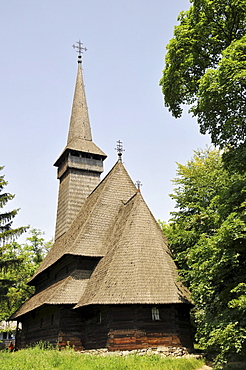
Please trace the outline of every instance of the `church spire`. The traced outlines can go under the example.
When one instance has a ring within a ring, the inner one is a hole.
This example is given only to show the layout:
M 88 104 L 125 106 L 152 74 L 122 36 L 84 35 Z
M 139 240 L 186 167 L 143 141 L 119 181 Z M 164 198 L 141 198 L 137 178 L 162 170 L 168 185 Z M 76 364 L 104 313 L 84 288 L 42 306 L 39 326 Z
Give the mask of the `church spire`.
M 78 69 L 76 82 L 73 102 L 72 109 L 71 117 L 67 143 L 68 146 L 74 142 L 74 141 L 78 142 L 81 140 L 87 140 L 92 141 L 92 138 L 90 125 L 87 105 L 84 87 L 82 71 L 82 52 L 88 50 L 81 45 L 83 45 L 80 40 L 76 43 L 79 45 L 73 45 L 74 48 L 76 48 L 79 54 L 78 57 Z
M 67 231 L 80 209 L 83 203 L 88 196 L 100 182 L 100 175 L 103 171 L 103 161 L 107 156 L 100 148 L 96 146 L 92 140 L 91 130 L 90 125 L 81 66 L 82 62 L 82 51 L 87 49 L 82 46 L 83 45 L 79 40 L 78 45 L 72 45 L 78 50 L 78 69 L 70 122 L 68 135 L 67 144 L 62 153 L 54 164 L 58 169 L 57 177 L 60 181 L 56 225 L 55 240 Z

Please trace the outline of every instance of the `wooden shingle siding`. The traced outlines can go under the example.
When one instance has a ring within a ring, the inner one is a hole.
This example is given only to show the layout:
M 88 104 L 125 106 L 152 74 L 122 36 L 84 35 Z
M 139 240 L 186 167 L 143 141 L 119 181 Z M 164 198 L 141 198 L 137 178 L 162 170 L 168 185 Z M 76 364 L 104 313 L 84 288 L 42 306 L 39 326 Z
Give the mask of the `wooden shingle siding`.
M 100 180 L 100 172 L 91 171 L 87 170 L 72 168 L 68 168 L 64 175 L 62 176 L 60 184 L 58 200 L 57 218 L 56 229 L 56 234 L 55 239 L 57 239 L 68 230 L 69 227 L 77 215 L 81 207 L 85 200 L 95 187 L 99 184 Z M 103 163 L 100 160 L 99 163 Z

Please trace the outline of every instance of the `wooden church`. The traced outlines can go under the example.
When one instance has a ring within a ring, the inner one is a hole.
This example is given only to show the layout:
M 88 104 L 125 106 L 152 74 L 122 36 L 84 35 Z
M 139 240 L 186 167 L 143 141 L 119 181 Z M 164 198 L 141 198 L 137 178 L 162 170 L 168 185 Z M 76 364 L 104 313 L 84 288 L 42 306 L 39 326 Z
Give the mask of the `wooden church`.
M 106 154 L 93 143 L 82 76 L 81 57 L 82 45 L 79 41 L 78 46 L 79 55 L 78 70 L 67 143 L 64 150 L 55 163 L 58 169 L 59 189 L 55 243 L 30 281 L 30 285 L 35 286 L 35 294 L 19 308 L 11 318 L 23 325 L 17 336 L 17 347 L 22 348 L 40 341 L 46 341 L 62 347 L 68 343 L 78 350 L 83 349 L 108 348 L 110 350 L 127 350 L 161 346 L 172 346 L 192 348 L 192 338 L 189 317 L 191 305 L 188 291 L 178 279 L 177 269 L 160 228 L 145 202 L 138 188 L 134 185 L 121 160 L 122 152 L 120 142 L 118 148 L 118 161 L 101 182 L 99 177 L 103 171 L 103 164 Z

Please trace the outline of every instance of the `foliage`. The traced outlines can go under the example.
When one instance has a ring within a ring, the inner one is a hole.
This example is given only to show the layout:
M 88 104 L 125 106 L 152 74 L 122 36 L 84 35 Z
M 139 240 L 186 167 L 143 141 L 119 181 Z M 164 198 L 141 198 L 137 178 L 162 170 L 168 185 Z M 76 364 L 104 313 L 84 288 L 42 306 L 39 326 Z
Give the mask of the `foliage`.
M 107 355 L 107 357 L 94 355 L 82 354 L 68 349 L 63 351 L 51 350 L 42 350 L 37 347 L 11 353 L 5 352 L 2 353 L 0 359 L 0 366 L 2 370 L 12 370 L 16 369 L 20 370 L 33 369 L 39 370 L 40 369 L 81 370 L 79 369 L 88 370 L 104 369 L 111 370 L 124 370 L 128 369 L 135 370 L 147 370 L 151 369 L 156 370 L 194 370 L 199 368 L 204 364 L 204 360 L 198 360 L 195 358 L 162 358 L 159 356 L 153 356 L 143 355 L 145 356 L 131 355 L 127 356 Z
M 217 366 L 235 353 L 245 354 L 246 334 L 246 250 L 245 246 L 246 238 L 246 174 L 232 173 L 225 170 L 219 151 L 207 149 L 203 151 L 197 151 L 192 159 L 185 165 L 178 164 L 177 177 L 174 181 L 175 187 L 174 192 L 171 196 L 176 202 L 177 211 L 172 213 L 172 217 L 168 225 L 162 224 L 163 230 L 169 241 L 170 247 L 181 270 L 180 274 L 190 290 L 195 306 L 195 318 L 197 326 L 197 341 L 211 352 L 217 352 Z
M 197 105 L 190 110 L 197 116 L 200 127 L 201 133 L 205 134 L 207 131 L 210 135 L 213 143 L 222 147 L 226 147 L 229 145 L 233 147 L 241 144 L 245 141 L 246 135 L 246 126 L 245 122 L 246 116 L 246 107 L 245 103 L 246 95 L 246 35 L 239 40 L 233 41 L 224 51 L 216 69 L 207 69 L 199 83 L 199 90 L 197 94 Z
M 4 254 L 5 258 L 9 260 L 13 259 L 19 262 L 14 267 L 10 266 L 6 269 L 0 272 L 0 279 L 11 281 L 11 285 L 9 285 L 1 305 L 0 314 L 0 321 L 9 318 L 12 313 L 28 298 L 34 293 L 33 288 L 27 285 L 27 283 L 38 267 L 47 253 L 51 246 L 52 242 L 45 242 L 44 238 L 42 237 L 44 233 L 37 229 L 32 229 L 28 232 L 30 236 L 26 238 L 26 242 L 23 244 L 19 244 L 15 242 L 10 243 L 6 249 Z
M 10 246 L 13 241 L 25 231 L 26 231 L 27 227 L 12 228 L 13 219 L 17 214 L 19 210 L 16 209 L 11 211 L 5 211 L 2 213 L 0 213 L 0 273 L 1 271 L 0 280 L 0 300 L 4 300 L 8 291 L 8 290 L 12 283 L 12 278 L 4 274 L 8 270 L 14 270 L 20 262 L 20 258 L 8 252 Z M 15 196 L 9 193 L 4 193 L 3 190 L 7 183 L 4 179 L 4 175 L 0 175 L 0 208 L 5 207 L 9 200 L 13 199 Z M 4 169 L 0 166 L 0 170 Z
M 246 0 L 191 0 L 192 5 L 188 11 L 180 13 L 178 18 L 179 24 L 174 29 L 174 36 L 167 46 L 167 51 L 163 76 L 160 82 L 164 96 L 165 104 L 176 118 L 182 116 L 182 104 L 192 105 L 190 111 L 197 117 L 201 133 L 210 133 L 214 144 L 224 148 L 229 145 L 238 148 L 246 139 L 246 127 L 245 122 L 246 112 L 245 108 L 246 66 L 246 39 L 245 35 L 246 25 Z

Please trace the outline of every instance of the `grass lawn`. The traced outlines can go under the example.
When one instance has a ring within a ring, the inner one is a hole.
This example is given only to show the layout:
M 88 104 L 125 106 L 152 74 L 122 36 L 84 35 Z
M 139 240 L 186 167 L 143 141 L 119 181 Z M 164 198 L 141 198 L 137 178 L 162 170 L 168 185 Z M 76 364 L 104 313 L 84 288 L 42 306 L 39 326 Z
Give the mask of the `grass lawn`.
M 12 353 L 6 352 L 0 352 L 0 370 L 51 370 L 55 369 L 64 370 L 98 370 L 102 369 L 113 370 L 117 369 L 122 370 L 138 370 L 192 370 L 198 369 L 204 365 L 204 361 L 193 358 L 162 358 L 157 355 L 146 355 L 142 356 L 136 355 L 123 356 L 111 355 L 102 356 L 81 354 L 72 350 L 66 350 L 62 351 L 54 350 L 43 350 L 39 348 L 31 348 Z

